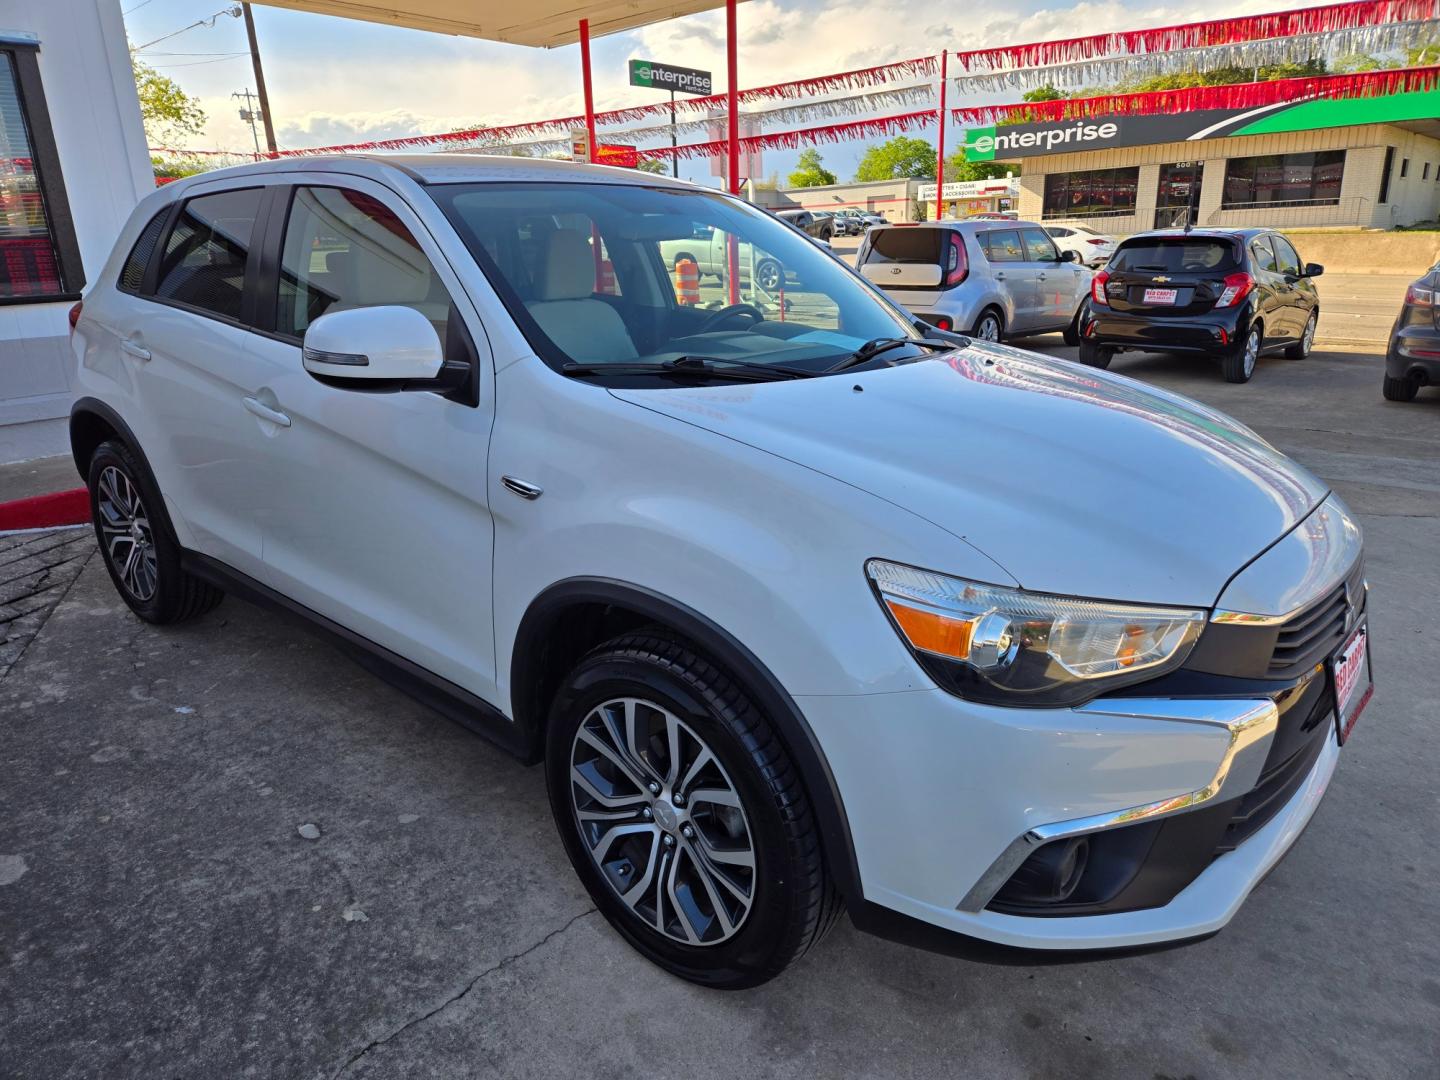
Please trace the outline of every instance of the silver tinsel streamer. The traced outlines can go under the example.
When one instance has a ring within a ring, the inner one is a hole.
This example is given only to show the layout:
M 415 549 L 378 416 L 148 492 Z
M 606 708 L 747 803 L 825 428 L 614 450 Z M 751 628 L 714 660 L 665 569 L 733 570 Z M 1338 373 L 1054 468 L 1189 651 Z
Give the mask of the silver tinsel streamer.
M 964 75 L 951 79 L 958 92 L 970 94 L 1051 86 L 1060 89 L 1077 89 L 1118 85 L 1164 75 L 1193 72 L 1202 74 L 1233 67 L 1252 68 L 1322 59 L 1332 63 L 1343 56 L 1393 53 L 1434 41 L 1440 33 L 1440 19 L 1361 27 L 1248 42 L 1104 58 Z
M 742 127 L 754 125 L 757 131 L 767 125 L 789 126 L 842 118 L 850 119 L 873 113 L 886 113 L 933 104 L 936 96 L 934 83 L 927 83 L 888 90 L 811 102 L 768 110 L 742 112 L 739 117 Z M 570 146 L 568 139 L 482 144 L 464 147 L 461 152 L 499 154 L 520 152 L 521 156 L 543 157 L 552 154 L 568 154 Z M 597 136 L 602 143 L 631 145 L 669 137 L 672 128 L 667 124 L 628 129 L 606 128 Z M 723 123 L 723 116 L 680 121 L 674 126 L 678 138 L 713 135 L 716 126 Z

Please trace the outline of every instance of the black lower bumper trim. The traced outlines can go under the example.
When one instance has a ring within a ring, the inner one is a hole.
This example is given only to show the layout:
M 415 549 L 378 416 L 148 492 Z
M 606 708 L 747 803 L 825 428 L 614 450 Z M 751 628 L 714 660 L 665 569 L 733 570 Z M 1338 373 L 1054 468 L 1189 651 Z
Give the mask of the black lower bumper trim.
M 850 912 L 856 929 L 893 942 L 960 959 L 1000 966 L 1042 966 L 1092 962 L 1165 951 L 1209 940 L 1217 931 L 1188 938 L 1132 946 L 1094 949 L 1036 949 L 1005 945 L 947 930 L 870 901 L 865 901 Z

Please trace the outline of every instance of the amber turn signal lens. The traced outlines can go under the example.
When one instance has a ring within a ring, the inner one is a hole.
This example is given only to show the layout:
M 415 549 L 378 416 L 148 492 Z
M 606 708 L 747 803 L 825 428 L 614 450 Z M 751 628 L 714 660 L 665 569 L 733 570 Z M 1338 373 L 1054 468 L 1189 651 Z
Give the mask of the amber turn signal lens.
M 973 626 L 970 620 L 959 620 L 901 604 L 887 597 L 884 602 L 911 645 L 917 649 L 963 660 L 969 657 Z

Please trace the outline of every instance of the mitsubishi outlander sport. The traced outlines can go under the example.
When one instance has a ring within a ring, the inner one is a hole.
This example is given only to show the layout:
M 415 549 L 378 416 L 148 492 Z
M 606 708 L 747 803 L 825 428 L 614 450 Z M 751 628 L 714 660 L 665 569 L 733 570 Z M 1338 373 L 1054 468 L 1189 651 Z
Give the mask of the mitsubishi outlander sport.
M 577 874 L 617 933 L 665 970 L 710 987 L 745 987 L 774 976 L 819 939 L 842 910 L 864 929 L 992 957 L 1130 950 L 1203 938 L 1224 926 L 1310 820 L 1370 688 L 1361 530 L 1336 495 L 1245 427 L 1198 404 L 1105 372 L 939 331 L 921 323 L 804 236 L 738 199 L 639 172 L 522 159 L 412 155 L 265 162 L 187 178 L 146 198 L 72 320 L 77 396 L 69 423 L 75 460 L 91 491 L 95 531 L 115 588 L 139 618 L 164 625 L 204 614 L 228 592 L 295 612 L 433 706 L 545 770 L 553 819 Z M 661 245 L 713 231 L 784 268 L 784 304 L 731 273 L 682 305 Z

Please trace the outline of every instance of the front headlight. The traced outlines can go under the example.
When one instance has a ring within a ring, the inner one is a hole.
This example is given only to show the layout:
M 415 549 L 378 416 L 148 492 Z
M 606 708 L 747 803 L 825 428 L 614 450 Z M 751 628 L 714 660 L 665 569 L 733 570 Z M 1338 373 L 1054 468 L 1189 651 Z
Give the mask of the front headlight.
M 1207 615 L 1203 610 L 1141 606 L 1053 596 L 968 581 L 872 558 L 866 570 L 896 628 L 924 666 L 943 686 L 967 698 L 1002 705 L 1050 706 L 1075 704 L 1122 685 L 1156 677 L 1181 665 L 1201 632 Z

